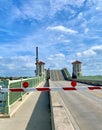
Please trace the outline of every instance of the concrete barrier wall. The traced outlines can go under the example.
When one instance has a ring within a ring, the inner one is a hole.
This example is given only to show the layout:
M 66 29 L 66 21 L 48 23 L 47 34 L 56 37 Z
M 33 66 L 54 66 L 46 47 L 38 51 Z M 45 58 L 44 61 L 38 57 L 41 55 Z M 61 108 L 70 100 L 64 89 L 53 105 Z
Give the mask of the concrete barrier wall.
M 66 111 L 65 106 L 63 103 L 61 98 L 58 92 L 54 91 L 51 91 L 50 94 L 50 100 L 51 114 L 51 121 L 52 125 L 51 123 L 52 127 L 52 130 L 74 130 L 74 129 L 71 122 L 69 117 L 68 116 Z M 49 80 L 49 84 L 50 86 L 50 82 Z
M 50 107 L 51 111 L 51 122 L 52 130 L 55 130 L 54 118 L 53 113 L 53 106 L 52 108 L 53 104 L 52 97 L 52 93 L 50 91 L 50 105 L 51 109 Z

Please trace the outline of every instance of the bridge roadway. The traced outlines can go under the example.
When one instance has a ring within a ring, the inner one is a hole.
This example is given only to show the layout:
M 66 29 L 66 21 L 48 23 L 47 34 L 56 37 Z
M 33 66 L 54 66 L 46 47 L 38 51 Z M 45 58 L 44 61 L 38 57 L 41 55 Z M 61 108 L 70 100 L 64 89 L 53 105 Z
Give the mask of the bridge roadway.
M 64 107 L 65 107 L 66 112 L 70 118 L 74 127 L 77 128 L 74 130 L 102 130 L 102 92 L 101 90 L 97 91 L 82 90 L 78 91 L 61 91 L 57 92 L 59 96 L 60 97 Z M 49 97 L 48 92 L 34 92 L 33 94 L 32 92 L 26 100 L 21 106 L 15 114 L 10 118 L 0 119 L 0 130 L 18 130 L 16 129 L 23 130 L 43 130 L 41 129 L 47 130 L 51 130 L 50 112 L 49 103 Z M 58 86 L 65 87 L 70 86 L 71 81 L 50 81 L 50 87 L 54 86 Z M 87 87 L 88 86 L 80 83 L 79 83 L 76 85 L 85 86 Z M 44 85 L 43 83 L 42 87 Z M 70 111 L 70 115 L 69 113 Z
M 81 90 L 77 91 L 59 91 L 58 93 L 62 100 L 64 106 L 68 115 L 70 111 L 70 118 L 73 124 L 73 125 L 76 129 L 77 130 L 102 130 L 102 90 L 92 90 L 94 91 L 86 90 Z M 70 86 L 70 82 L 66 81 L 50 81 L 50 86 L 60 86 L 64 87 L 65 86 Z M 87 85 L 79 83 L 76 85 L 85 86 L 87 87 Z

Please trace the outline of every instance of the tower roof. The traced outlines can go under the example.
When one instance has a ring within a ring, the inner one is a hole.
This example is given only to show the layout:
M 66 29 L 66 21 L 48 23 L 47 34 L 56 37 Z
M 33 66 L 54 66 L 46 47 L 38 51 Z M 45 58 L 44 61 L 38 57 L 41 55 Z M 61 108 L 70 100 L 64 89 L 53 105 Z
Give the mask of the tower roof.
M 80 64 L 83 63 L 77 60 L 71 63 L 74 64 Z
M 40 61 L 37 62 L 37 63 L 34 64 L 46 64 L 44 62 Z

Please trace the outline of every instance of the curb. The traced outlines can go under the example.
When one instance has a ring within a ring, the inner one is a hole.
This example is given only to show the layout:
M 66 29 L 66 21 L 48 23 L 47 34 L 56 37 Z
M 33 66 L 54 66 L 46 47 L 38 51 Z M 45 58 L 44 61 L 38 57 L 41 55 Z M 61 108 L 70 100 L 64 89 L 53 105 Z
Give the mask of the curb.
M 68 130 L 74 130 L 74 128 L 71 121 L 70 120 L 69 116 L 67 115 L 66 110 L 64 105 L 61 101 L 61 97 L 59 96 L 58 92 L 50 92 L 50 98 L 51 112 L 51 120 L 52 130 L 63 130 L 61 129 Z

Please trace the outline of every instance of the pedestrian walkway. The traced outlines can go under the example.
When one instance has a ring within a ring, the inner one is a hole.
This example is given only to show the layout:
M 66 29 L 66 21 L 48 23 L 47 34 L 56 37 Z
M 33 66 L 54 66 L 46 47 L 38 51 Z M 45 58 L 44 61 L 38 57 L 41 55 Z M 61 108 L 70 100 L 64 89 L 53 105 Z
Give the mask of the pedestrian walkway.
M 51 125 L 50 118 L 50 112 L 48 108 L 49 105 L 48 98 L 45 97 L 48 96 L 49 93 L 47 92 L 33 92 L 29 94 L 25 101 L 23 101 L 22 105 L 20 107 L 15 113 L 16 114 L 13 114 L 11 118 L 1 118 L 0 121 L 0 130 L 19 130 L 17 129 L 22 130 L 43 130 L 41 129 L 47 130 L 51 130 L 51 128 L 50 123 Z M 43 83 L 42 86 L 44 85 Z

